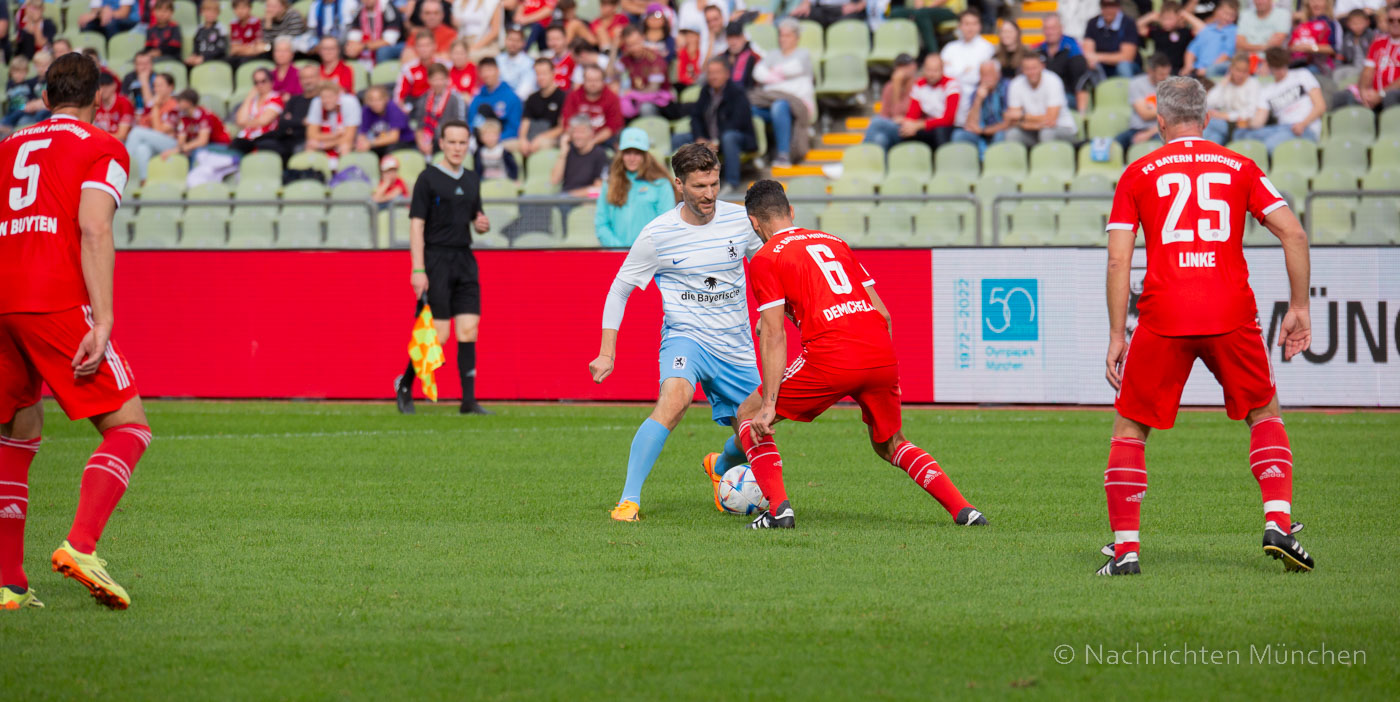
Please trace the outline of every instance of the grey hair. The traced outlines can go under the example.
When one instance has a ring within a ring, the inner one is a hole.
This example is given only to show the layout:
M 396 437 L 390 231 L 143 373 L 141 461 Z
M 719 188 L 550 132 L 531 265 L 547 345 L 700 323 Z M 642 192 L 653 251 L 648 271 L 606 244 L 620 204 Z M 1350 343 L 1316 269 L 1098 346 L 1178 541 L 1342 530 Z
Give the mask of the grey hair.
M 800 22 L 797 20 L 789 17 L 779 22 L 777 27 L 778 31 L 789 31 L 800 38 L 802 32 Z
M 1203 85 L 1195 78 L 1180 76 L 1166 78 L 1156 86 L 1157 110 L 1167 127 L 1186 124 L 1203 125 L 1206 120 L 1206 91 Z
M 293 39 L 289 36 L 283 35 L 275 38 L 272 45 L 277 48 L 283 47 L 292 48 L 293 44 Z

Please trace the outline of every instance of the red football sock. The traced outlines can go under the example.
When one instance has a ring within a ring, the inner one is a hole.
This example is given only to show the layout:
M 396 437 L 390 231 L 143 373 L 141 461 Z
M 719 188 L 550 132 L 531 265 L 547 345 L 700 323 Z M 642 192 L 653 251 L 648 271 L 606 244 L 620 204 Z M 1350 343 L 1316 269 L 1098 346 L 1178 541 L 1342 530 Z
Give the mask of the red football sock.
M 1139 533 L 1141 504 L 1147 488 L 1147 475 L 1145 467 L 1145 441 L 1128 438 L 1112 438 L 1110 445 L 1110 453 L 1104 481 L 1110 524 L 1115 540 L 1115 558 L 1140 550 Z
M 770 513 L 776 514 L 775 510 L 788 500 L 782 476 L 782 461 L 772 435 L 755 442 L 752 435 L 751 422 L 746 421 L 741 424 L 738 435 L 756 481 L 770 505 Z
M 150 428 L 144 425 L 128 424 L 111 428 L 104 433 L 102 442 L 85 467 L 81 484 L 80 499 L 73 525 L 68 536 L 68 544 L 81 553 L 91 554 L 111 515 L 128 486 L 132 472 L 151 440 Z
M 911 478 L 932 496 L 955 518 L 962 509 L 971 506 L 965 499 L 951 480 L 940 468 L 936 461 L 927 453 L 910 442 L 906 441 L 895 448 L 891 463 L 905 471 Z
M 1250 455 L 1251 471 L 1259 484 L 1267 521 L 1272 521 L 1287 534 L 1291 525 L 1292 474 L 1292 455 L 1288 438 L 1281 417 L 1272 417 L 1255 423 L 1251 428 Z
M 28 580 L 23 568 L 24 538 L 28 501 L 28 470 L 40 446 L 40 439 L 21 440 L 0 436 L 0 584 L 28 588 Z

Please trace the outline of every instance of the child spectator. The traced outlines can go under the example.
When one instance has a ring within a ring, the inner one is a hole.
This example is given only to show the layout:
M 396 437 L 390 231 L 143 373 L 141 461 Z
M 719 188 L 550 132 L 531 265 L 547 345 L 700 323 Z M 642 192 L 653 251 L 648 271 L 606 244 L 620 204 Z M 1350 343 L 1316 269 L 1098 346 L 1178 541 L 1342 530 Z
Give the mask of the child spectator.
M 675 60 L 677 51 L 676 41 L 671 31 L 666 6 L 653 2 L 647 6 L 643 22 L 644 38 L 650 48 L 667 57 L 668 63 Z
M 30 62 L 24 55 L 16 55 L 9 63 L 9 81 L 6 92 L 4 117 L 0 122 L 4 125 L 3 133 L 8 134 L 16 128 L 37 122 L 41 119 L 38 115 L 45 110 L 38 84 L 38 78 L 28 78 Z
M 517 181 L 519 172 L 517 164 L 513 154 L 500 143 L 502 124 L 494 119 L 485 119 L 476 130 L 477 147 L 474 153 L 475 170 L 480 180 L 506 180 Z
M 219 0 L 203 0 L 201 7 L 202 24 L 195 34 L 192 54 L 186 59 L 186 63 L 191 66 L 199 65 L 206 62 L 225 60 L 229 54 L 230 39 L 218 22 L 220 13 Z
M 575 59 L 568 49 L 563 28 L 553 24 L 545 31 L 545 38 L 548 49 L 548 56 L 552 59 L 554 66 L 554 80 L 557 86 L 564 90 L 570 90 L 572 83 L 572 79 L 576 63 Z
M 180 60 L 182 56 L 183 40 L 180 26 L 173 22 L 174 5 L 172 0 L 155 0 L 152 6 L 152 22 L 147 31 L 145 50 L 149 52 L 156 52 L 159 57 Z
M 124 142 L 135 121 L 135 111 L 130 101 L 118 92 L 117 81 L 111 73 L 104 72 L 99 75 L 99 87 L 93 124 L 107 132 L 120 141 Z
M 600 0 L 598 17 L 590 24 L 590 28 L 597 40 L 597 44 L 600 50 L 607 51 L 619 45 L 622 29 L 630 25 L 627 16 L 618 12 L 619 0 Z
M 328 35 L 321 38 L 318 44 L 317 53 L 320 60 L 320 77 L 322 81 L 333 80 L 339 83 L 344 91 L 354 92 L 354 77 L 350 66 L 343 62 L 340 41 L 333 36 Z
M 356 141 L 356 151 L 371 151 L 382 156 L 412 143 L 410 123 L 408 117 L 399 106 L 390 100 L 387 88 L 380 86 L 375 86 L 366 91 L 361 123 Z
M 596 144 L 596 137 L 587 116 L 579 115 L 569 122 L 569 139 L 566 152 L 554 164 L 550 177 L 551 183 L 560 188 L 563 194 L 578 197 L 597 198 L 602 186 L 602 177 L 609 162 L 608 156 L 604 149 Z
M 518 146 L 522 156 L 528 156 L 533 152 L 552 147 L 559 142 L 562 131 L 559 120 L 565 100 L 565 93 L 553 82 L 553 65 L 549 59 L 541 58 L 534 63 L 541 89 L 528 97 L 524 104 Z
M 1372 43 L 1382 35 L 1378 30 L 1372 27 L 1369 15 L 1362 9 L 1354 9 L 1345 18 L 1345 30 L 1342 37 L 1341 48 L 1339 52 L 1339 60 L 1348 66 L 1360 67 L 1364 65 L 1368 51 Z
M 372 200 L 376 203 L 382 205 L 396 199 L 408 197 L 409 193 L 407 185 L 399 175 L 400 165 L 397 158 L 391 155 L 386 155 L 381 158 L 380 165 L 380 181 L 372 195 Z
M 162 159 L 167 159 L 178 153 L 194 159 L 198 151 L 210 146 L 227 145 L 232 141 L 223 123 L 217 116 L 200 106 L 198 93 L 192 89 L 186 89 L 177 96 L 179 119 L 176 125 L 176 136 L 177 146 L 161 154 Z
M 1332 0 L 1303 0 L 1303 19 L 1294 26 L 1288 42 L 1294 64 L 1304 64 L 1318 73 L 1330 73 L 1334 65 L 1336 55 L 1340 48 L 1342 32 L 1340 25 L 1332 16 Z
M 699 33 L 689 28 L 682 28 L 679 34 L 680 46 L 677 57 L 677 70 L 678 82 L 681 86 L 688 87 L 696 83 L 702 59 Z
M 258 56 L 265 51 L 263 47 L 263 31 L 260 19 L 252 16 L 252 0 L 234 0 L 232 4 L 235 20 L 231 23 L 229 32 L 230 44 L 229 54 L 236 62 Z
M 500 81 L 500 73 L 494 58 L 486 57 L 478 65 L 480 89 L 469 105 L 466 118 L 472 129 L 476 129 L 484 118 L 493 117 L 503 123 L 502 133 L 511 137 L 505 142 L 508 149 L 514 147 L 515 137 L 519 133 L 522 109 L 522 103 L 511 88 Z
M 469 43 L 466 39 L 460 39 L 454 42 L 449 52 L 449 56 L 452 62 L 449 71 L 451 89 L 464 99 L 469 100 L 475 93 L 478 86 L 477 67 L 471 60 L 471 51 Z

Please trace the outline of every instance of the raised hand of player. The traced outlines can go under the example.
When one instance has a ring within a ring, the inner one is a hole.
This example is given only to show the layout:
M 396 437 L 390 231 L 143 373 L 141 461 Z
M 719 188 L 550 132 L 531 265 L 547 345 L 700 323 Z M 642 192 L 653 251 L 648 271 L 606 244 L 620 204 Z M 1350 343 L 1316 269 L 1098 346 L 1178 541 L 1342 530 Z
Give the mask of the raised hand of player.
M 751 425 L 754 441 L 757 442 L 763 438 L 774 434 L 773 425 L 776 420 L 776 410 L 775 406 L 765 403 L 759 411 L 752 421 Z
M 490 220 L 484 212 L 479 212 L 473 221 L 473 225 L 477 234 L 484 234 L 490 229 Z
M 599 384 L 612 374 L 614 366 L 614 361 L 613 357 L 601 354 L 589 363 L 589 371 L 594 382 Z
M 1311 339 L 1310 310 L 1305 307 L 1300 309 L 1290 307 L 1283 320 L 1279 332 L 1278 345 L 1283 348 L 1283 355 L 1285 360 L 1289 360 L 1298 353 L 1310 347 Z
M 110 337 L 110 329 L 102 325 L 96 325 L 87 332 L 81 341 L 71 363 L 76 378 L 94 374 L 101 366 Z
M 1124 337 L 1112 336 L 1106 359 L 1106 379 L 1116 392 L 1120 389 L 1121 381 L 1122 362 L 1126 358 L 1128 343 Z

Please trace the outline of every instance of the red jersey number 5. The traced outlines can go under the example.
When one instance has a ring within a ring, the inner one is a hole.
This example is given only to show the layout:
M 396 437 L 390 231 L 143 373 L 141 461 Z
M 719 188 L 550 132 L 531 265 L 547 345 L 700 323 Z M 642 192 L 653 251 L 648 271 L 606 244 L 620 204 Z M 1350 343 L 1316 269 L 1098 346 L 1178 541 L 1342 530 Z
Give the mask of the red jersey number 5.
M 40 165 L 27 163 L 33 152 L 46 148 L 51 144 L 52 139 L 40 139 L 24 143 L 18 150 L 13 168 L 14 179 L 26 181 L 23 188 L 17 187 L 10 188 L 8 201 L 10 209 L 15 210 L 23 209 L 35 203 L 38 196 L 37 186 L 40 175 Z
M 835 294 L 842 295 L 851 293 L 853 289 L 850 279 L 840 261 L 836 260 L 835 254 L 828 246 L 821 244 L 813 244 L 806 247 L 807 252 L 821 269 L 825 278 L 831 289 Z

